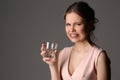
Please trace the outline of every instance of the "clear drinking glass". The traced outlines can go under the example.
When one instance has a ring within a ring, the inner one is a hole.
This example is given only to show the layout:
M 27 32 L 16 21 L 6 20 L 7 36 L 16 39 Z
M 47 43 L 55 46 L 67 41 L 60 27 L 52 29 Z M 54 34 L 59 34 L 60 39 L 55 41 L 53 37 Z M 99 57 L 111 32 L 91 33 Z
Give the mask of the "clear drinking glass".
M 54 56 L 54 50 L 57 50 L 58 46 L 58 45 L 59 44 L 55 43 L 46 42 L 46 55 L 45 53 L 44 57 L 53 58 Z

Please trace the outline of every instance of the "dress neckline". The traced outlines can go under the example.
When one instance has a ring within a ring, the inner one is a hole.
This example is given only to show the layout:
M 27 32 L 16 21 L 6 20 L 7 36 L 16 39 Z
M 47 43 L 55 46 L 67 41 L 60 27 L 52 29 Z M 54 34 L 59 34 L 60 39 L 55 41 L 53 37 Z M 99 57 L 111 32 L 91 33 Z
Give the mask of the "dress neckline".
M 88 55 L 94 48 L 96 46 L 94 46 L 90 49 L 89 49 L 87 53 L 86 52 L 83 58 L 78 65 L 72 74 L 70 74 L 69 69 L 70 57 L 73 46 L 71 47 L 70 48 L 67 60 L 67 72 L 69 76 L 69 77 L 73 77 L 76 73 L 78 70 L 80 66 L 83 62 L 84 60 Z

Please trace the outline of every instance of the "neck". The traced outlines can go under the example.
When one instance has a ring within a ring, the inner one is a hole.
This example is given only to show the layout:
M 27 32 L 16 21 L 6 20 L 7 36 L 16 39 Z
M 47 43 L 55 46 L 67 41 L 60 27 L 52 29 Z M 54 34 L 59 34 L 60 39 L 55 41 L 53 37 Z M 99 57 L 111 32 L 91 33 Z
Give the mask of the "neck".
M 83 42 L 80 41 L 75 43 L 74 48 L 76 48 L 78 50 L 84 50 L 91 47 L 90 43 L 86 40 L 82 41 Z

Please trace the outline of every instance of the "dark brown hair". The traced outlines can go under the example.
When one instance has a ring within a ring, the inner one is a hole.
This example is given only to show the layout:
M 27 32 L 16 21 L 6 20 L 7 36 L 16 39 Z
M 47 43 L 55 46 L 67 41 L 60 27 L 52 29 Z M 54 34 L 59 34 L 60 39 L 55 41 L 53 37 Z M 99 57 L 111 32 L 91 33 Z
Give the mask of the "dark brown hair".
M 69 13 L 74 12 L 83 18 L 83 21 L 85 26 L 84 30 L 85 29 L 86 36 L 88 41 L 91 45 L 95 44 L 94 42 L 93 44 L 92 37 L 95 39 L 95 37 L 93 33 L 93 32 L 95 29 L 95 23 L 99 22 L 97 21 L 99 20 L 95 18 L 95 13 L 93 9 L 85 2 L 81 1 L 78 2 L 76 2 L 69 6 L 66 11 L 64 17 L 64 19 L 66 19 L 66 15 Z

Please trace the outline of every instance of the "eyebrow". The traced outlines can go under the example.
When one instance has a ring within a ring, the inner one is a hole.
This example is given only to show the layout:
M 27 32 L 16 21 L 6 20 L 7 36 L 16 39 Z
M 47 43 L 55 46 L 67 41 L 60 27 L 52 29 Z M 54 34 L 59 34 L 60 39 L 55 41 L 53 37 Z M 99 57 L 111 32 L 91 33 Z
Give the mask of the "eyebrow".
M 84 23 L 82 22 L 74 22 L 77 23 Z M 71 24 L 68 22 L 66 22 L 66 24 Z

